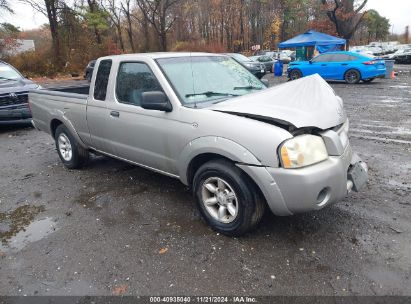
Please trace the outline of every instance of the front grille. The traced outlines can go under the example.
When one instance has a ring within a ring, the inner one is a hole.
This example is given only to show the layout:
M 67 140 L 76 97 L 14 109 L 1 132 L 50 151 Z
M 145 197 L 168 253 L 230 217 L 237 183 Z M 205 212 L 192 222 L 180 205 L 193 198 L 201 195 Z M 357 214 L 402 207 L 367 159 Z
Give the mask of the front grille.
M 27 104 L 28 102 L 28 92 L 20 92 L 16 93 L 12 93 L 2 94 L 0 96 L 0 106 L 6 106 L 23 104 Z

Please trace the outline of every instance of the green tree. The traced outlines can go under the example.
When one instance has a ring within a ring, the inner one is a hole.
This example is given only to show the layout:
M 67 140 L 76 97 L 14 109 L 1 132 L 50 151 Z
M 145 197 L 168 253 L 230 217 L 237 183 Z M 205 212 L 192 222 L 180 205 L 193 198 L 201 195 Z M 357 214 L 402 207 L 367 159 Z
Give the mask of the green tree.
M 0 30 L 1 36 L 6 37 L 16 37 L 18 33 L 22 32 L 21 31 L 20 29 L 12 24 L 4 22 L 6 23 L 0 23 Z
M 373 40 L 385 40 L 389 34 L 390 24 L 388 19 L 380 15 L 377 11 L 373 10 L 369 10 L 364 20 L 367 28 L 368 36 L 368 43 L 370 43 L 372 39 Z

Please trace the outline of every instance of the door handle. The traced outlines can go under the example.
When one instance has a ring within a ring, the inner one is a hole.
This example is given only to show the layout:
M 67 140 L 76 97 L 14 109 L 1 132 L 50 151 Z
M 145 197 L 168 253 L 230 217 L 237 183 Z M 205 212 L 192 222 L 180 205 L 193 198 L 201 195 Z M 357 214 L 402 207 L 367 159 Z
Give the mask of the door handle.
M 327 64 L 322 64 L 322 66 L 327 66 Z
M 111 117 L 115 117 L 116 118 L 120 117 L 120 113 L 116 111 L 111 111 L 110 114 Z
M 344 63 L 340 65 L 344 66 L 347 66 L 349 64 Z

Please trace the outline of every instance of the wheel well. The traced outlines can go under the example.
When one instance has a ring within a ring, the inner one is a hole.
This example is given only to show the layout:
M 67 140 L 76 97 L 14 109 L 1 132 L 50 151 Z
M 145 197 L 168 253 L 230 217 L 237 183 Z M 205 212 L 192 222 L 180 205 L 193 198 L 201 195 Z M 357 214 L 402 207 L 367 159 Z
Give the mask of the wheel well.
M 218 154 L 212 153 L 206 153 L 198 155 L 196 157 L 192 159 L 188 167 L 187 173 L 187 177 L 188 185 L 191 189 L 194 176 L 195 174 L 200 167 L 204 164 L 212 160 L 221 159 L 227 160 L 228 161 L 233 162 L 232 160 L 228 158 Z M 250 176 L 240 168 L 240 169 L 253 185 L 257 191 L 258 195 L 266 202 L 264 195 L 260 188 Z
M 303 74 L 301 70 L 299 68 L 295 67 L 296 68 L 292 68 L 289 73 L 291 74 L 292 72 L 297 71 L 302 77 L 303 75 Z
M 348 71 L 354 71 L 358 72 L 358 73 L 360 77 L 360 79 L 362 79 L 362 75 L 360 71 L 358 69 L 354 68 L 349 68 L 351 69 L 346 70 L 344 74 L 344 78 L 345 78 Z
M 55 138 L 55 132 L 58 127 L 59 126 L 64 123 L 57 119 L 53 119 L 51 122 L 50 127 L 52 137 Z
M 194 177 L 194 176 L 198 169 L 204 164 L 212 160 L 219 159 L 224 159 L 229 161 L 233 161 L 221 155 L 213 153 L 205 153 L 195 156 L 190 162 L 187 171 L 187 178 L 188 184 L 190 187 L 193 181 Z

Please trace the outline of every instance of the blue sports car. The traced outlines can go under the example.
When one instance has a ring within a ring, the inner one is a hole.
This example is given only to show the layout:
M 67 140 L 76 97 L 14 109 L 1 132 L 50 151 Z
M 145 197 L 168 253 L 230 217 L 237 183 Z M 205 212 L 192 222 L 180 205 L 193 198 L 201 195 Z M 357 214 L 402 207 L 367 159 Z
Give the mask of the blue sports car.
M 385 76 L 386 71 L 385 60 L 369 57 L 366 55 L 357 53 L 342 51 L 338 52 L 330 52 L 319 55 L 311 60 L 309 61 L 291 62 L 287 70 L 289 79 L 293 80 L 299 78 L 317 73 L 325 79 L 330 80 L 344 80 L 351 85 L 361 81 L 366 82 L 370 82 L 377 78 L 381 78 Z

